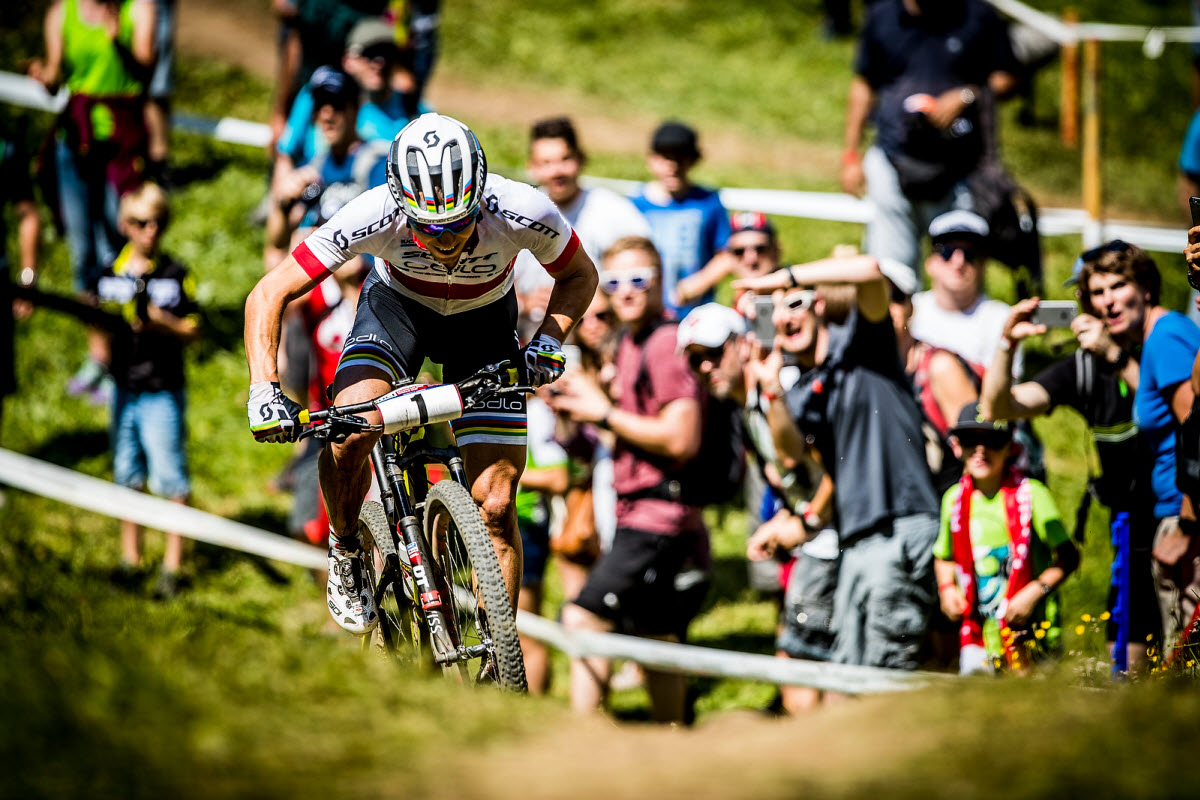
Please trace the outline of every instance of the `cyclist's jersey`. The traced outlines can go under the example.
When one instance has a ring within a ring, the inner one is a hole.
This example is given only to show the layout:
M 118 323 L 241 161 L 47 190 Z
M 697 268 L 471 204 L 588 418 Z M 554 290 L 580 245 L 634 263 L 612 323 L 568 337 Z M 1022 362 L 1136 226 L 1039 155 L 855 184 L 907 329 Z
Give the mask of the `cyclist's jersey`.
M 489 173 L 475 231 L 453 269 L 438 263 L 415 238 L 386 185 L 368 190 L 350 202 L 294 249 L 292 255 L 313 279 L 320 280 L 359 254 L 376 255 L 376 272 L 392 289 L 445 316 L 478 308 L 502 298 L 513 286 L 516 255 L 526 249 L 553 275 L 565 268 L 580 246 L 579 239 L 551 201 L 531 186 Z

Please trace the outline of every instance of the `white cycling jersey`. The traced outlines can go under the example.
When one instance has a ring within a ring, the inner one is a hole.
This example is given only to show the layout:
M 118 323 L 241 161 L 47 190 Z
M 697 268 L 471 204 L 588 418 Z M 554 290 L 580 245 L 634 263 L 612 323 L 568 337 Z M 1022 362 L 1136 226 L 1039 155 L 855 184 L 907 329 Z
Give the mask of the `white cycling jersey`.
M 580 246 L 578 237 L 551 201 L 529 185 L 489 173 L 474 234 L 454 267 L 448 268 L 436 261 L 411 233 L 407 221 L 386 185 L 368 190 L 350 202 L 294 249 L 292 254 L 309 275 L 319 281 L 360 254 L 376 256 L 376 271 L 394 290 L 445 316 L 481 307 L 502 298 L 513 286 L 515 257 L 523 250 L 529 251 L 552 276 L 565 268 Z

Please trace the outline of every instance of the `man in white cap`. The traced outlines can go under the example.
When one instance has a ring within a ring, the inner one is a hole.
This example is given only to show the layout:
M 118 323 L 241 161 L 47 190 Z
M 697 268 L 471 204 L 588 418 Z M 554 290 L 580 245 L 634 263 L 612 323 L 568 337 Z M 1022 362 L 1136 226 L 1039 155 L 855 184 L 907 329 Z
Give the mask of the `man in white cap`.
M 984 293 L 984 273 L 987 257 L 987 242 L 990 231 L 984 219 L 971 211 L 955 210 L 936 217 L 928 229 L 934 247 L 925 264 L 931 280 L 931 290 L 914 294 L 910 331 L 916 339 L 958 354 L 968 361 L 980 375 L 989 363 L 1002 335 L 1010 310 L 1007 304 L 989 297 Z M 1014 374 L 1021 374 L 1023 357 L 1018 352 L 1014 361 Z

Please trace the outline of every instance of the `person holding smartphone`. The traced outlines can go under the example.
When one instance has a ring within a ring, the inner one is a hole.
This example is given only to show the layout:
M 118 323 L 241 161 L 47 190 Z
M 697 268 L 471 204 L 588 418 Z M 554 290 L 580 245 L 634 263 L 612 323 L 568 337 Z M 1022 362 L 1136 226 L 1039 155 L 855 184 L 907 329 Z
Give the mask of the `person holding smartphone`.
M 1073 286 L 1084 310 L 1070 324 L 1080 348 L 1071 356 L 1052 364 L 1028 381 L 1012 385 L 1012 353 L 1023 339 L 1046 332 L 1046 327 L 1033 321 L 1041 300 L 1033 298 L 1017 302 L 1006 321 L 1001 342 L 983 379 L 981 406 L 986 419 L 1024 419 L 1048 414 L 1059 405 L 1073 408 L 1085 418 L 1095 442 L 1102 472 L 1090 477 L 1091 493 L 1110 509 L 1116 567 L 1109 594 L 1110 622 L 1108 632 L 1115 672 L 1138 671 L 1147 667 L 1148 637 L 1157 642 L 1161 625 L 1151 571 L 1151 553 L 1156 524 L 1151 484 L 1153 460 L 1134 418 L 1134 399 L 1140 383 L 1140 360 L 1149 319 L 1165 312 L 1157 303 L 1161 279 L 1155 263 L 1139 248 L 1117 239 L 1080 254 L 1065 286 Z

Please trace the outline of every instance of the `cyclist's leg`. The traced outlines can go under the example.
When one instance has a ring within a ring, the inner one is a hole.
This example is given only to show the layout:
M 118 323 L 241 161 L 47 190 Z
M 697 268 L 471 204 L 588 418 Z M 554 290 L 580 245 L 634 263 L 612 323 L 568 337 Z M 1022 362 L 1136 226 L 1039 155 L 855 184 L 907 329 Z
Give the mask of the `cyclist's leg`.
M 331 443 L 322 450 L 318 463 L 320 485 L 331 528 L 335 536 L 341 538 L 355 534 L 360 508 L 368 490 L 371 478 L 369 460 L 371 451 L 380 436 L 380 432 L 362 432 L 350 435 L 343 443 Z M 339 406 L 368 401 L 386 393 L 391 387 L 391 376 L 382 370 L 364 366 L 357 366 L 338 371 L 334 386 L 335 404 Z M 380 423 L 380 414 L 374 410 L 359 415 L 372 424 Z
M 521 540 L 516 518 L 515 497 L 518 482 L 525 465 L 526 456 L 524 442 L 517 444 L 497 444 L 493 442 L 469 440 L 469 434 L 460 434 L 459 442 L 473 498 L 479 504 L 482 517 L 495 549 L 514 613 L 516 609 L 523 565 Z

